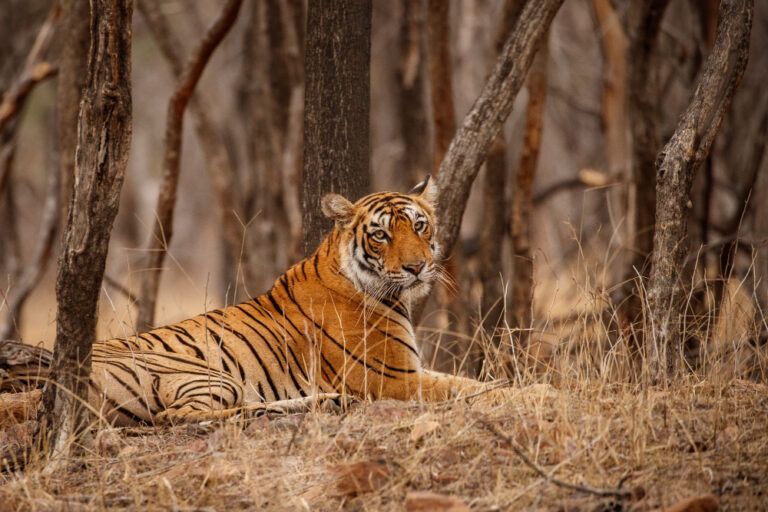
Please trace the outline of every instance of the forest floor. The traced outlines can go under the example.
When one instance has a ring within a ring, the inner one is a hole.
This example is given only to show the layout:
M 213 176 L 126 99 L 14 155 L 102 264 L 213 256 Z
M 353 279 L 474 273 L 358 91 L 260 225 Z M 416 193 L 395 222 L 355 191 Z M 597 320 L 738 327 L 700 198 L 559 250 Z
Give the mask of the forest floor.
M 513 400 L 489 410 L 464 402 L 429 405 L 391 401 L 354 403 L 346 412 L 315 411 L 304 414 L 210 424 L 101 430 L 89 454 L 47 472 L 33 454 L 24 470 L 0 473 L 0 509 L 4 511 L 167 510 L 533 510 L 651 510 L 710 492 L 724 510 L 764 510 L 768 504 L 768 386 L 746 380 L 679 382 L 667 388 L 580 381 L 557 389 L 547 384 L 526 384 Z M 561 487 L 536 472 L 515 453 L 516 446 L 550 477 L 583 486 L 633 490 L 630 497 L 604 497 Z M 4 432 L 6 444 L 15 428 Z

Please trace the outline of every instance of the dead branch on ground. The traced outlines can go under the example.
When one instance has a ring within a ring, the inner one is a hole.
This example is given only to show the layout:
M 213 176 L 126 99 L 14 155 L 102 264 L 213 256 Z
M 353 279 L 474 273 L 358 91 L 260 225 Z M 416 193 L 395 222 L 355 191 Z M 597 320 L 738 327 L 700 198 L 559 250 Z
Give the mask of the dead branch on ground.
M 545 471 L 528 457 L 512 438 L 502 431 L 498 425 L 485 418 L 480 418 L 480 422 L 490 431 L 509 445 L 518 457 L 531 469 L 548 482 L 564 488 L 593 495 L 607 497 L 629 498 L 632 494 L 632 490 L 618 488 L 614 489 L 606 488 L 600 488 L 584 485 L 575 484 L 558 479 Z

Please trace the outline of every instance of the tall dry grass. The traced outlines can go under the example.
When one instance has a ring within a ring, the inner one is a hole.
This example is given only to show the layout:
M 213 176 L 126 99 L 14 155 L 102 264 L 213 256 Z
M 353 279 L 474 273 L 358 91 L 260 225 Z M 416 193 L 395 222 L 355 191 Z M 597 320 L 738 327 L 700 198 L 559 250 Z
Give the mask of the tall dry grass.
M 511 400 L 492 408 L 472 400 L 433 404 L 387 401 L 354 403 L 344 411 L 315 410 L 285 417 L 238 418 L 229 421 L 170 427 L 109 428 L 99 424 L 86 453 L 51 469 L 40 448 L 21 452 L 23 469 L 12 469 L 14 460 L 1 461 L 5 470 L 0 476 L 0 510 L 263 510 L 401 510 L 417 504 L 416 491 L 429 491 L 456 498 L 473 510 L 652 510 L 704 492 L 715 494 L 723 510 L 762 510 L 768 502 L 768 347 L 756 343 L 756 323 L 766 319 L 755 313 L 754 291 L 748 280 L 731 279 L 720 315 L 715 318 L 690 300 L 691 315 L 685 320 L 691 341 L 682 376 L 658 385 L 649 384 L 646 355 L 608 321 L 614 312 L 608 299 L 610 291 L 588 277 L 596 275 L 592 267 L 570 268 L 568 282 L 539 282 L 537 286 L 536 325 L 525 331 L 502 328 L 498 333 L 475 332 L 469 343 L 481 346 L 485 355 L 484 378 L 510 378 Z M 552 478 L 579 485 L 633 491 L 625 497 L 600 496 L 558 486 Z M 25 423 L 4 428 L 0 440 L 5 446 L 29 441 Z M 439 344 L 446 333 L 421 331 L 423 342 Z M 522 462 L 515 450 L 520 449 L 545 476 Z M 453 367 L 461 373 L 467 357 L 458 353 Z

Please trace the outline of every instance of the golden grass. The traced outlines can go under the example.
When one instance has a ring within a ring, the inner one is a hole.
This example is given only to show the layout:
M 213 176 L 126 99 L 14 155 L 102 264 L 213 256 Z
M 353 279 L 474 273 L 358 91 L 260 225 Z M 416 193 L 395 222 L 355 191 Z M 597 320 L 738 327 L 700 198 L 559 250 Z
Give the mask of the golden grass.
M 739 283 L 732 283 L 728 308 L 717 322 L 704 323 L 708 338 L 701 348 L 699 365 L 676 381 L 653 387 L 646 382 L 644 360 L 631 357 L 627 342 L 621 336 L 610 342 L 598 311 L 599 294 L 575 291 L 569 295 L 586 304 L 569 323 L 550 322 L 535 332 L 527 352 L 516 341 L 517 331 L 502 334 L 503 356 L 487 345 L 488 376 L 499 376 L 503 363 L 511 367 L 515 398 L 490 410 L 473 403 L 420 404 L 389 401 L 355 403 L 344 413 L 317 411 L 283 417 L 245 419 L 200 425 L 101 430 L 88 453 L 48 472 L 38 453 L 27 454 L 25 470 L 0 472 L 0 511 L 53 510 L 404 510 L 410 493 L 423 490 L 458 498 L 473 510 L 653 510 L 697 494 L 712 493 L 719 497 L 721 510 L 763 510 L 768 502 L 768 397 L 766 347 L 754 347 L 749 340 L 749 323 L 753 317 L 752 302 Z M 559 487 L 524 464 L 508 441 L 490 430 L 488 423 L 496 426 L 548 475 L 568 482 L 611 489 L 635 489 L 631 498 L 605 498 Z M 0 435 L 0 443 L 25 438 L 22 426 Z M 478 333 L 474 342 L 487 343 L 485 333 Z
M 91 510 L 114 509 L 157 510 L 244 510 L 269 508 L 279 510 L 402 510 L 408 492 L 426 490 L 459 497 L 474 510 L 547 509 L 590 510 L 607 500 L 553 486 L 522 463 L 508 444 L 484 426 L 484 420 L 498 425 L 543 469 L 559 479 L 603 487 L 643 488 L 647 497 L 636 505 L 667 505 L 691 495 L 708 492 L 719 494 L 723 510 L 758 510 L 766 503 L 768 447 L 768 386 L 742 380 L 719 383 L 691 382 L 666 390 L 626 385 L 597 383 L 559 390 L 544 384 L 528 385 L 515 399 L 490 411 L 460 402 L 425 406 L 393 401 L 361 402 L 342 414 L 319 411 L 272 419 L 262 418 L 202 426 L 152 427 L 101 431 L 91 452 L 48 474 L 33 458 L 25 471 L 0 476 L 0 502 L 3 510 Z M 372 469 L 360 469 L 358 479 L 345 473 L 346 464 L 367 461 Z

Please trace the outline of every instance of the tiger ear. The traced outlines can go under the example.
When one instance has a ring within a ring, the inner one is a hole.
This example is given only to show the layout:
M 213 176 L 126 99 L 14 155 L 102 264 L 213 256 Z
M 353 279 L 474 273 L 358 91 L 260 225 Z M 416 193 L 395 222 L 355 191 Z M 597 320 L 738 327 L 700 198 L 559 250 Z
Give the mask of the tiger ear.
M 345 228 L 352 220 L 354 216 L 354 204 L 342 196 L 337 194 L 327 194 L 322 199 L 321 204 L 322 210 L 325 216 L 335 221 L 337 227 L 341 229 Z
M 414 195 L 418 195 L 424 199 L 429 203 L 433 205 L 437 202 L 438 190 L 435 180 L 431 179 L 431 177 L 428 173 L 425 180 L 417 185 L 409 191 L 409 194 Z

